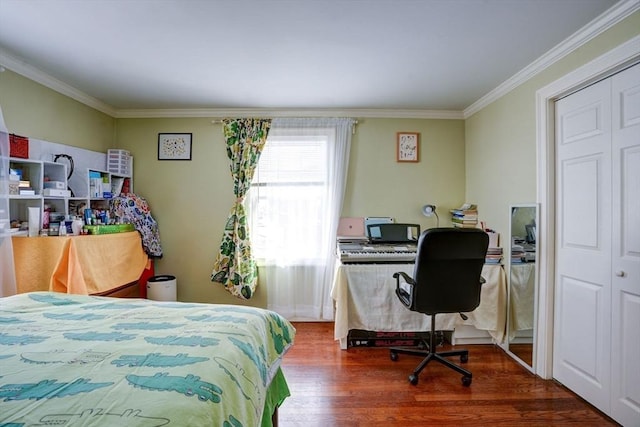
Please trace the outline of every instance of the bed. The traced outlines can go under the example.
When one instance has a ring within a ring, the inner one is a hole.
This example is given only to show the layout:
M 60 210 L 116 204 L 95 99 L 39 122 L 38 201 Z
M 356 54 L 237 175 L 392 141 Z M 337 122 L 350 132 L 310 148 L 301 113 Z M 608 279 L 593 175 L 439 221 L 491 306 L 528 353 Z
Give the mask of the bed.
M 0 425 L 23 426 L 113 426 L 221 426 L 230 427 L 272 425 L 272 415 L 289 393 L 280 365 L 281 359 L 293 343 L 295 330 L 289 322 L 274 312 L 245 306 L 166 302 L 44 292 L 35 292 L 0 298 Z

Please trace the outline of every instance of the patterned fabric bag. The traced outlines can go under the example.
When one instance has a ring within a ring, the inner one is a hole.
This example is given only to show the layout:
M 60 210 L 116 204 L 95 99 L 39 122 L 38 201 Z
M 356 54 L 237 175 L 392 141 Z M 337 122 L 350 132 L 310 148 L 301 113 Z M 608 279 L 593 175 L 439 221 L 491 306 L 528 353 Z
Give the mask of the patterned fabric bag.
M 114 198 L 110 200 L 110 212 L 113 217 L 118 217 L 124 222 L 133 224 L 135 228 L 141 235 L 143 247 L 148 256 L 160 258 L 163 254 L 160 239 L 158 224 L 152 216 L 148 205 L 145 199 L 133 193 L 126 193 Z

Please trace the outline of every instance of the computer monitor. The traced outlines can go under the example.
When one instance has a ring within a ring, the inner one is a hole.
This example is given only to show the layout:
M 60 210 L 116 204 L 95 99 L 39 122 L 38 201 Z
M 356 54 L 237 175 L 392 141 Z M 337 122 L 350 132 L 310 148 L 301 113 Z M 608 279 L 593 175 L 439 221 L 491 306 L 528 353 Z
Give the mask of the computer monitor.
M 531 244 L 535 244 L 536 242 L 536 228 L 535 224 L 527 224 L 529 225 L 525 225 L 526 234 L 527 234 L 526 238 L 526 242 Z
M 396 223 L 386 224 L 371 224 L 367 225 L 368 232 L 371 243 L 417 243 L 420 233 L 420 225 L 416 224 Z
M 371 229 L 372 234 L 370 234 L 370 230 L 369 225 L 388 224 L 393 223 L 394 219 L 390 217 L 365 217 L 364 220 L 365 233 L 367 238 L 379 238 L 381 237 L 380 233 L 380 229 L 376 227 Z

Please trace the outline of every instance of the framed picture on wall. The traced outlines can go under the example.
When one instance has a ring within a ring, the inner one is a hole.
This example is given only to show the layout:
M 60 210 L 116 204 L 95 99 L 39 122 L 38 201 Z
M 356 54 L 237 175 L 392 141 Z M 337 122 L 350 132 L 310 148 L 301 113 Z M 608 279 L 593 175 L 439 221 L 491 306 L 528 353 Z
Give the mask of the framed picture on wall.
M 192 133 L 158 133 L 158 160 L 191 160 L 192 144 Z
M 419 162 L 419 133 L 415 132 L 397 132 L 397 162 Z

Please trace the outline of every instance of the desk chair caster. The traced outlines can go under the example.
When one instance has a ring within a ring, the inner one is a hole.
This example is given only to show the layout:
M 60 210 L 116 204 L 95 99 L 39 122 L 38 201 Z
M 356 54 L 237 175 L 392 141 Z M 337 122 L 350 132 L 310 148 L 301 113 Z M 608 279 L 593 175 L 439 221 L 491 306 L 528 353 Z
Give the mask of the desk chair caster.
M 464 376 L 461 379 L 463 386 L 468 387 L 471 385 L 472 381 L 472 377 Z M 417 385 L 418 383 L 418 375 L 412 374 L 408 377 L 409 382 L 413 385 Z
M 418 375 L 412 374 L 408 377 L 410 383 L 413 385 L 417 385 L 418 381 Z
M 461 378 L 463 386 L 468 387 L 471 385 L 472 381 L 472 377 L 464 376 Z M 408 377 L 410 383 L 413 385 L 417 385 L 418 381 L 418 375 L 412 374 Z
M 417 372 L 412 373 L 408 378 L 409 382 L 413 385 L 417 385 L 419 380 L 418 374 L 426 364 L 424 361 L 422 365 L 417 368 Z M 462 376 L 461 380 L 463 386 L 467 387 L 471 385 L 472 381 L 472 374 L 470 373 Z M 390 359 L 394 362 L 398 360 L 398 351 L 395 349 L 390 349 Z M 468 363 L 468 354 L 464 353 L 460 357 L 461 363 Z

